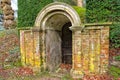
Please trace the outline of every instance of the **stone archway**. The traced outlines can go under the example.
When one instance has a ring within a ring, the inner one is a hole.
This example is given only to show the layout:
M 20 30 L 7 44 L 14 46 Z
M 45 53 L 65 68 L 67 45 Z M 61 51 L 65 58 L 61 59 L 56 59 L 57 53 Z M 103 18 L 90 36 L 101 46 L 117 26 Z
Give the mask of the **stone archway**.
M 52 3 L 43 8 L 39 13 L 36 19 L 35 24 L 36 27 L 41 27 L 39 28 L 44 29 L 45 28 L 45 24 L 46 20 L 50 18 L 52 15 L 59 14 L 66 15 L 64 16 L 68 17 L 68 18 L 71 22 L 73 27 L 74 26 L 80 26 L 81 23 L 80 18 L 77 12 L 69 5 L 65 3 L 57 2 L 53 3 Z
M 90 24 L 84 24 L 84 26 L 81 25 L 80 17 L 79 17 L 77 13 L 71 6 L 64 3 L 54 2 L 56 3 L 52 3 L 43 8 L 38 15 L 35 22 L 35 27 L 27 29 L 21 29 L 20 32 L 20 38 L 21 58 L 22 64 L 26 66 L 30 66 L 37 70 L 37 71 L 40 70 L 46 69 L 47 66 L 51 71 L 55 70 L 55 68 L 57 68 L 62 61 L 61 62 L 62 57 L 61 52 L 62 54 L 62 49 L 61 45 L 62 41 L 65 41 L 61 37 L 64 31 L 64 27 L 66 27 L 68 31 L 70 29 L 72 32 L 72 67 L 71 72 L 74 78 L 75 77 L 83 77 L 84 74 L 89 74 L 87 75 L 96 74 L 101 74 L 106 73 L 108 65 L 109 53 L 109 38 L 108 40 L 109 34 L 109 25 L 112 23 L 96 24 L 98 23 Z M 65 33 L 66 39 L 70 34 Z M 68 23 L 72 24 L 70 25 L 64 25 Z M 56 63 L 54 64 L 53 65 L 53 60 Z M 53 54 L 58 54 L 54 56 Z M 50 54 L 50 58 L 49 56 Z
M 44 52 L 41 52 L 47 56 L 43 56 L 44 62 L 44 66 L 45 68 L 47 64 L 47 66 L 51 71 L 54 70 L 56 70 L 54 69 L 62 63 L 60 62 L 64 62 L 62 58 L 63 54 L 62 54 L 63 52 L 62 43 L 65 43 L 62 40 L 62 31 L 63 27 L 66 23 L 70 23 L 72 25 L 68 27 L 74 26 L 73 27 L 79 26 L 80 28 L 81 23 L 80 18 L 78 14 L 72 7 L 67 4 L 59 2 L 54 2 L 56 3 L 52 3 L 48 5 L 44 8 L 41 11 L 38 15 L 36 19 L 35 24 L 36 28 L 40 28 L 40 30 L 42 34 L 40 37 L 41 38 L 40 41 L 41 39 L 40 43 L 42 40 L 42 43 L 40 44 L 44 45 L 40 47 L 45 50 L 40 50 Z M 72 56 L 72 52 L 71 52 L 69 53 L 70 52 L 68 51 L 72 51 L 72 40 L 71 38 L 71 48 L 70 48 L 71 50 L 68 50 L 66 48 L 66 52 L 67 52 L 70 54 L 71 53 L 71 57 L 69 59 L 71 60 L 70 63 L 72 63 Z M 66 34 L 66 38 L 68 36 L 70 36 Z M 68 57 L 67 55 L 66 59 Z M 67 61 L 68 62 L 69 64 L 69 61 Z M 71 35 L 72 37 L 72 34 Z

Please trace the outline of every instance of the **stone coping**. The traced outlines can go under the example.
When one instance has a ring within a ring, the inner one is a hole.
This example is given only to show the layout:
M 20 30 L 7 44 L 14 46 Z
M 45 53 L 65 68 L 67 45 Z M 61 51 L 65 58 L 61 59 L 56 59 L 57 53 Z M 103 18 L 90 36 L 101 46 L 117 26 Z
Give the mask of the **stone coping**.
M 87 23 L 83 25 L 86 27 L 92 26 L 90 27 L 95 26 L 109 26 L 113 23 L 111 22 L 105 22 L 103 23 Z

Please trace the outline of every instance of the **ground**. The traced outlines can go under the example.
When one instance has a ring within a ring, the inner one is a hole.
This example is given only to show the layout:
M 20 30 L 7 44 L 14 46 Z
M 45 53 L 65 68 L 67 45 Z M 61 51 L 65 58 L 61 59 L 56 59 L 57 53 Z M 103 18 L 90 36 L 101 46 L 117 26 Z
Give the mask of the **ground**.
M 41 72 L 37 73 L 34 73 L 32 69 L 28 67 L 23 67 L 21 66 L 19 44 L 19 35 L 17 30 L 13 29 L 14 30 L 10 30 L 0 31 L 0 80 L 81 80 L 79 79 L 74 79 L 69 75 L 71 74 L 67 73 L 63 75 L 53 73 L 45 72 L 39 73 Z M 110 64 L 113 66 L 109 66 L 109 69 L 108 74 L 100 75 L 89 76 L 87 75 L 84 76 L 83 80 L 120 80 L 120 66 L 117 64 L 120 63 L 120 56 L 119 58 L 120 52 L 120 48 L 116 48 L 118 49 L 110 49 L 110 52 L 111 56 L 115 56 L 113 57 L 115 58 L 111 57 L 110 63 L 115 62 L 119 62 L 117 63 Z M 62 69 L 64 66 L 64 64 L 62 64 L 61 67 Z M 118 57 L 115 57 L 116 56 Z

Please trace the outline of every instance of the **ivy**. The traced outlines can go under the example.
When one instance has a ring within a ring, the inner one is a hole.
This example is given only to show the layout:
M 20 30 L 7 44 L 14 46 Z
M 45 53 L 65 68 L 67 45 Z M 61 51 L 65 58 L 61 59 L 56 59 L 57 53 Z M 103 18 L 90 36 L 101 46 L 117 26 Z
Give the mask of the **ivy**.
M 111 44 L 110 44 L 113 49 L 113 47 L 116 48 L 120 47 L 120 23 L 115 23 L 112 25 L 111 25 L 110 29 L 111 27 L 110 34 L 110 40 Z
M 76 5 L 77 4 L 76 0 L 18 0 L 18 16 L 19 14 L 18 19 L 18 28 L 25 27 L 34 26 L 35 18 L 36 20 L 37 15 L 43 7 L 50 3 L 57 1 L 58 2 L 64 2 L 71 5 Z
M 24 27 L 33 26 L 38 13 L 39 13 L 40 10 L 46 5 L 52 2 L 52 0 L 18 0 L 18 16 L 19 14 L 18 19 L 18 27 L 21 28 L 19 27 Z
M 109 22 L 107 21 L 112 22 L 120 22 L 120 0 L 86 0 L 86 5 L 87 3 L 86 8 L 87 8 L 86 11 L 87 9 L 86 14 L 87 22 Z
M 109 69 L 109 73 L 113 76 L 114 76 L 115 80 L 117 80 L 118 77 L 119 79 L 120 72 L 120 68 L 113 66 L 112 65 Z
M 115 60 L 120 61 L 120 54 L 119 56 L 115 56 Z
M 76 6 L 73 6 L 73 7 L 79 15 L 82 23 L 85 23 L 85 14 L 86 10 L 87 9 Z
M 117 48 L 120 47 L 120 0 L 86 0 L 86 9 L 87 7 L 86 12 L 86 19 L 88 23 L 103 22 L 113 22 L 113 24 L 111 26 L 110 35 L 111 47 Z

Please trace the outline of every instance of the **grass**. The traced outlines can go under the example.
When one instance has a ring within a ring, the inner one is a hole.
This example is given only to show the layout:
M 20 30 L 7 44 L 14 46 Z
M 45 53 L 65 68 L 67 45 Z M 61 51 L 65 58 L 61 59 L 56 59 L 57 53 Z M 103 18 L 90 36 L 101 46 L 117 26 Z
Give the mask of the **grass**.
M 1 56 L 0 60 L 4 57 L 4 60 L 0 61 L 0 65 L 1 64 L 4 64 L 4 66 L 2 67 L 7 68 L 12 68 L 12 67 L 21 65 L 20 60 L 19 61 L 18 57 L 15 56 L 14 58 L 14 54 L 17 54 L 15 55 L 20 54 L 19 45 L 19 43 L 18 30 L 14 29 L 9 29 L 11 30 L 6 30 L 0 31 L 0 56 Z M 6 58 L 7 60 L 10 62 L 6 62 Z M 5 56 L 6 55 L 8 56 Z
M 67 74 L 65 75 L 60 79 L 63 80 L 74 80 L 70 74 Z
M 21 76 L 13 74 L 9 75 L 11 76 L 6 79 L 5 80 L 40 80 L 42 78 L 55 78 L 52 76 L 47 72 L 41 72 L 34 75 L 26 76 Z M 2 78 L 0 79 L 1 80 Z M 3 79 L 4 80 L 4 77 Z
M 113 76 L 115 80 L 118 80 L 116 79 L 120 78 L 120 68 L 113 66 L 112 65 L 109 69 L 109 74 Z
M 9 29 L 11 30 L 6 30 L 0 31 L 0 37 L 2 37 L 6 36 L 10 34 L 13 34 L 18 35 L 18 31 L 15 29 Z
M 43 80 L 45 77 L 45 80 L 47 79 L 48 80 L 48 79 L 53 80 L 51 79 L 58 80 L 75 80 L 69 75 L 71 74 L 66 74 L 61 77 L 54 76 L 53 74 L 46 71 L 42 72 L 40 72 L 33 75 L 27 76 L 22 76 L 16 75 L 13 73 L 10 74 L 10 77 L 4 78 L 0 78 L 0 80 L 41 80 L 42 79 Z
M 116 56 L 114 57 L 116 61 L 120 61 L 120 55 L 118 56 Z

